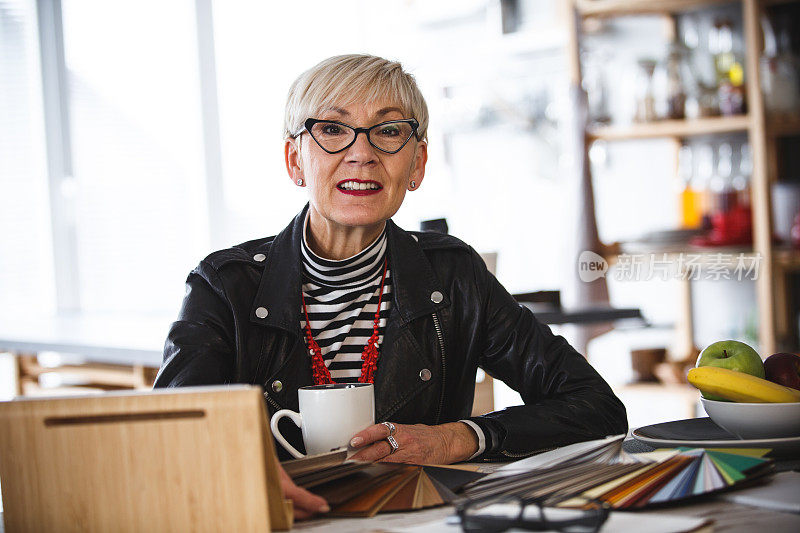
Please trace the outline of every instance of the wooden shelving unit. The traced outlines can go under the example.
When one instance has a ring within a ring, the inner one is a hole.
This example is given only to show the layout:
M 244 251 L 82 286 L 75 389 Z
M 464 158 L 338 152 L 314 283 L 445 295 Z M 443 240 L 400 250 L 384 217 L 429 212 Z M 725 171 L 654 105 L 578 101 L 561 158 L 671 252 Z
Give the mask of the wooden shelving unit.
M 737 266 L 738 262 L 741 258 L 748 262 L 756 259 L 756 253 L 752 249 L 727 247 L 718 249 L 698 248 L 673 248 L 653 249 L 646 252 L 653 254 L 659 260 L 665 255 L 667 259 L 677 264 L 682 256 L 685 262 L 691 257 L 691 266 L 701 267 L 715 265 L 732 268 Z M 625 252 L 604 257 L 610 266 L 617 263 L 627 254 Z M 800 257 L 795 258 L 800 265 Z
M 666 13 L 675 14 L 719 5 L 736 3 L 740 0 L 575 0 L 574 5 L 582 18 L 608 18 L 622 16 L 645 15 L 662 15 Z M 758 0 L 757 3 L 762 7 L 790 3 L 798 0 Z
M 767 134 L 772 138 L 794 135 L 800 135 L 800 114 L 792 116 L 768 116 L 767 121 Z
M 784 248 L 774 250 L 774 258 L 776 265 L 787 271 L 800 270 L 800 250 Z
M 750 125 L 750 120 L 747 115 L 731 117 L 713 117 L 688 120 L 663 120 L 647 123 L 636 123 L 624 126 L 613 126 L 591 127 L 587 128 L 587 133 L 591 140 L 605 140 L 610 141 L 668 137 L 686 138 L 694 136 L 747 131 Z
M 737 0 L 575 0 L 574 4 L 579 14 L 584 18 L 595 17 L 612 17 L 636 15 L 675 13 L 693 10 L 709 6 L 731 3 Z
M 677 151 L 683 139 L 693 136 L 743 132 L 747 133 L 753 156 L 753 170 L 751 178 L 751 203 L 753 210 L 754 247 L 746 252 L 752 257 L 761 257 L 756 287 L 760 352 L 767 355 L 777 350 L 777 340 L 787 334 L 789 321 L 786 297 L 786 272 L 800 267 L 800 251 L 773 248 L 772 237 L 770 187 L 777 178 L 776 155 L 776 140 L 779 136 L 800 134 L 800 116 L 782 117 L 766 116 L 761 85 L 759 64 L 762 42 L 760 19 L 765 6 L 799 0 L 568 0 L 573 8 L 574 24 L 570 26 L 571 36 L 568 46 L 571 81 L 576 86 L 581 86 L 582 77 L 580 59 L 581 22 L 585 19 L 650 14 L 673 20 L 675 14 L 723 4 L 737 4 L 741 6 L 744 25 L 746 94 L 748 114 L 744 116 L 707 118 L 692 120 L 669 120 L 624 126 L 586 127 L 587 150 L 595 140 L 614 141 L 654 138 L 671 139 Z M 684 322 L 677 333 L 681 339 L 677 344 L 688 350 L 693 344 L 691 309 L 691 289 L 687 280 L 682 287 L 684 316 L 677 319 Z M 697 249 L 673 250 L 669 253 L 698 253 Z M 709 250 L 702 252 L 710 257 L 719 251 Z M 611 245 L 603 245 L 611 251 L 615 248 Z

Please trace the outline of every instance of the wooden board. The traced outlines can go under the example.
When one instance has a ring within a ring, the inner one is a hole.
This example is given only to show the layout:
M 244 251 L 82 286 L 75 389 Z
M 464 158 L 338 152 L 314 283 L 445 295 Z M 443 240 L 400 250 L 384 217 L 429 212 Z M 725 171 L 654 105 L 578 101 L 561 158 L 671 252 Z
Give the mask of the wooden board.
M 714 117 L 708 117 L 692 119 L 681 119 L 677 120 L 665 119 L 644 123 L 634 123 L 627 125 L 616 125 L 592 127 L 587 132 L 591 140 L 600 140 L 613 141 L 671 137 L 682 138 L 695 136 L 748 131 L 752 119 L 747 114 L 738 116 Z
M 773 279 L 772 230 L 771 217 L 771 199 L 767 160 L 766 123 L 763 94 L 761 90 L 760 71 L 761 43 L 763 42 L 760 23 L 761 12 L 757 0 L 742 0 L 742 6 L 744 38 L 746 49 L 745 64 L 746 95 L 748 112 L 751 119 L 748 138 L 753 153 L 753 167 L 751 179 L 751 202 L 753 213 L 753 231 L 754 251 L 762 256 L 756 281 L 756 297 L 758 309 L 759 349 L 761 353 L 770 354 L 776 351 L 774 294 Z
M 92 396 L 51 399 L 27 399 L 0 403 L 0 469 L 6 531 L 266 531 L 291 527 L 290 508 L 283 502 L 272 439 L 269 434 L 261 391 L 258 387 L 237 386 L 173 389 L 162 391 L 112 393 Z
M 735 0 L 576 0 L 576 4 L 581 15 L 585 17 L 613 17 L 617 16 L 674 13 L 694 10 L 718 4 L 731 3 Z

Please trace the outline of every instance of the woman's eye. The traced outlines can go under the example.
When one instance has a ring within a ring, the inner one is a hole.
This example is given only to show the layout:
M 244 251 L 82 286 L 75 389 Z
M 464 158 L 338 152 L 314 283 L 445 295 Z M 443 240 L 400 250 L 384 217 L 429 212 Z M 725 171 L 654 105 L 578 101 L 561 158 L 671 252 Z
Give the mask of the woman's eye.
M 342 133 L 342 128 L 335 124 L 325 124 L 321 129 L 322 133 L 326 135 L 338 135 Z
M 391 137 L 396 136 L 400 133 L 398 128 L 394 126 L 388 126 L 381 128 L 379 131 L 379 135 Z

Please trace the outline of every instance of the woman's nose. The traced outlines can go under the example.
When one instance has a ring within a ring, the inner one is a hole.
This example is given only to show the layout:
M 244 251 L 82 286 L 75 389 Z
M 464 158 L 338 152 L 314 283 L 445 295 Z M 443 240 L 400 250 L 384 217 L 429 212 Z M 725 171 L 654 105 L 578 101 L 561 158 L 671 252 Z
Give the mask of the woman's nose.
M 376 150 L 369 142 L 367 133 L 363 132 L 359 132 L 356 136 L 354 143 L 346 150 L 346 162 L 365 164 L 375 162 L 377 158 Z

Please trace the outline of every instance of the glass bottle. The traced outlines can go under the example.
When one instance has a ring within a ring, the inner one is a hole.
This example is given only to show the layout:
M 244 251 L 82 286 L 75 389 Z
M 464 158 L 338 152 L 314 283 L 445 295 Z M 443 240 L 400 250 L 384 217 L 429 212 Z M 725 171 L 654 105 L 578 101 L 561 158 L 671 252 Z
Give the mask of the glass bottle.
M 686 83 L 685 77 L 688 70 L 686 63 L 686 48 L 677 41 L 673 41 L 670 46 L 670 50 L 668 56 L 666 65 L 667 83 L 667 117 L 671 119 L 683 119 L 686 115 L 686 102 L 687 98 Z
M 733 152 L 730 143 L 721 143 L 717 152 L 717 162 L 716 173 L 712 180 L 712 189 L 714 196 L 714 212 L 719 213 L 728 213 L 736 207 L 736 192 L 733 186 L 732 167 L 732 158 Z
M 744 72 L 742 64 L 734 50 L 734 34 L 731 21 L 727 19 L 723 19 L 715 21 L 713 36 L 709 42 L 709 50 L 713 53 L 720 113 L 725 115 L 743 114 L 745 105 L 744 96 Z
M 713 149 L 708 143 L 695 148 L 695 155 L 697 160 L 696 165 L 697 170 L 693 180 L 695 190 L 698 191 L 700 198 L 700 210 L 702 214 L 701 219 L 701 227 L 706 228 L 710 228 L 713 203 L 711 193 L 711 182 L 714 176 L 714 154 Z
M 695 16 L 690 14 L 686 14 L 680 18 L 680 33 L 682 40 L 681 44 L 685 52 L 685 63 L 690 75 L 690 79 L 685 81 L 684 85 L 686 92 L 685 114 L 687 118 L 697 118 L 701 115 L 700 102 L 702 79 L 698 74 L 697 65 L 698 48 L 700 41 L 698 22 Z
M 608 61 L 607 54 L 600 52 L 588 53 L 584 51 L 583 58 L 583 62 L 585 65 L 585 74 L 583 77 L 583 87 L 587 94 L 588 113 L 590 122 L 594 124 L 607 124 L 611 122 L 611 119 L 608 107 L 608 95 L 607 84 L 605 76 L 606 68 Z
M 736 194 L 736 201 L 737 205 L 749 208 L 751 204 L 750 191 L 750 183 L 752 172 L 752 156 L 749 143 L 745 142 L 741 145 L 739 163 L 737 172 L 733 175 L 732 184 Z
M 792 49 L 789 28 L 789 21 L 783 20 L 774 21 L 766 17 L 762 21 L 765 42 L 764 53 L 761 59 L 761 79 L 765 106 L 768 112 L 778 114 L 782 113 L 795 114 L 800 110 L 800 59 Z
M 694 180 L 692 153 L 691 147 L 687 145 L 683 145 L 679 150 L 678 159 L 678 176 L 683 188 L 680 193 L 681 227 L 684 229 L 692 229 L 700 227 L 702 220 L 702 191 L 696 189 L 697 184 Z
M 725 19 L 719 19 L 715 21 L 713 30 L 710 34 L 709 50 L 713 56 L 717 84 L 728 78 L 728 74 L 730 70 L 735 62 L 735 57 L 733 51 L 733 33 L 730 20 Z

